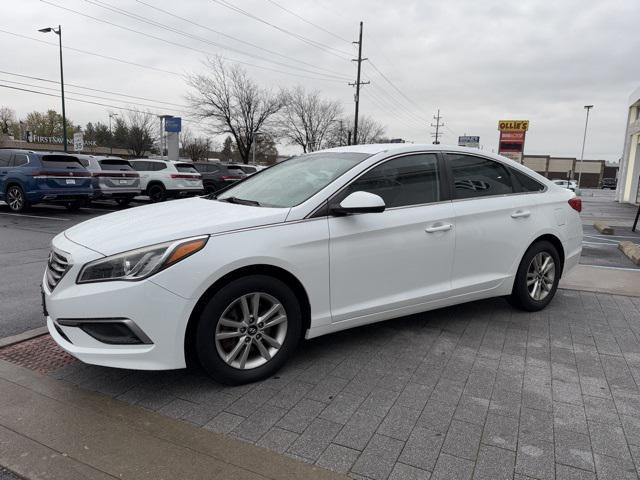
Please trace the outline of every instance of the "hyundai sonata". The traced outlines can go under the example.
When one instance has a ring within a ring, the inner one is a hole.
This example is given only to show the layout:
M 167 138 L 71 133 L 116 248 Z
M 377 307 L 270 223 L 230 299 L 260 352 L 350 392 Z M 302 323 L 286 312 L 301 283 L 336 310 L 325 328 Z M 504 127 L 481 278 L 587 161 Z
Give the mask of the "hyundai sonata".
M 517 306 L 530 312 L 544 308 L 553 298 L 561 276 L 577 264 L 581 251 L 581 201 L 572 193 L 512 160 L 471 149 L 433 145 L 378 145 L 342 147 L 295 157 L 249 177 L 218 194 L 141 207 L 98 217 L 71 228 L 55 237 L 42 286 L 48 329 L 57 344 L 86 363 L 133 369 L 173 369 L 185 367 L 188 359 L 196 359 L 216 380 L 231 384 L 250 382 L 272 375 L 291 355 L 299 341 L 366 324 L 493 296 L 507 296 Z

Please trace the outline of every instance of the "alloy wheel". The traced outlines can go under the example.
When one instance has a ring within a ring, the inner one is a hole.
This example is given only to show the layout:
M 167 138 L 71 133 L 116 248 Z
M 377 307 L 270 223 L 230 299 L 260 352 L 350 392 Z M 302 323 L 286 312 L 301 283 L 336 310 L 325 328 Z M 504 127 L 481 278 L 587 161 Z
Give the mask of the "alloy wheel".
M 531 298 L 537 301 L 543 301 L 549 294 L 553 287 L 555 279 L 555 262 L 552 256 L 546 252 L 539 252 L 532 259 L 527 271 L 527 289 Z
M 11 187 L 7 193 L 7 203 L 12 211 L 20 211 L 24 206 L 24 197 L 23 193 L 20 188 L 13 186 L 15 187 Z
M 232 301 L 223 312 L 217 324 L 215 335 L 215 344 L 219 356 L 226 364 L 237 369 L 246 370 L 259 367 L 270 361 L 280 350 L 286 337 L 288 323 L 286 311 L 280 301 L 268 294 L 261 292 L 253 292 L 239 297 Z

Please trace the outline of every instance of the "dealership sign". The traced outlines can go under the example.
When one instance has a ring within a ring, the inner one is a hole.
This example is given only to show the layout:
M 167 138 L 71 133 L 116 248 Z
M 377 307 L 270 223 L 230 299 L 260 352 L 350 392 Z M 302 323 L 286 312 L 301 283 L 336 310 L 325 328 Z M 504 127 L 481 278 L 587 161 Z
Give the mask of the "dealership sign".
M 474 148 L 479 148 L 479 144 L 480 138 L 479 136 L 459 136 L 458 142 L 458 146 Z
M 529 120 L 500 120 L 498 123 L 498 128 L 500 131 L 500 135 L 498 153 L 515 161 L 522 163 L 526 135 L 529 125 Z

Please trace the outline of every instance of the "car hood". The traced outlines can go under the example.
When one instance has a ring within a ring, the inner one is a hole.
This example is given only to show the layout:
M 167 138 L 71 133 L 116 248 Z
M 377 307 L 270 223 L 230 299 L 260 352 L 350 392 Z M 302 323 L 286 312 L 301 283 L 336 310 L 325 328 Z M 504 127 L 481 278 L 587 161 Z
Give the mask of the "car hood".
M 241 205 L 195 197 L 182 200 L 178 200 L 128 209 L 94 218 L 72 227 L 65 231 L 65 236 L 72 241 L 104 255 L 111 255 L 133 249 L 178 239 L 207 234 L 213 234 L 233 230 L 284 222 L 289 212 L 289 208 L 269 208 Z

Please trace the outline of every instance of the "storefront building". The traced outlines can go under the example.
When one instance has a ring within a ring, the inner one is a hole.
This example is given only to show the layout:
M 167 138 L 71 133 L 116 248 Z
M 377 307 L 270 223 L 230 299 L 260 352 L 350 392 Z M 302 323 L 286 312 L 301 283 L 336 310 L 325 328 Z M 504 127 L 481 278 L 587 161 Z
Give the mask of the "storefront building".
M 620 202 L 640 204 L 640 187 L 639 183 L 640 173 L 640 88 L 637 88 L 629 98 L 628 105 L 628 114 L 627 118 L 623 153 L 620 164 L 620 172 L 616 195 L 616 199 Z

